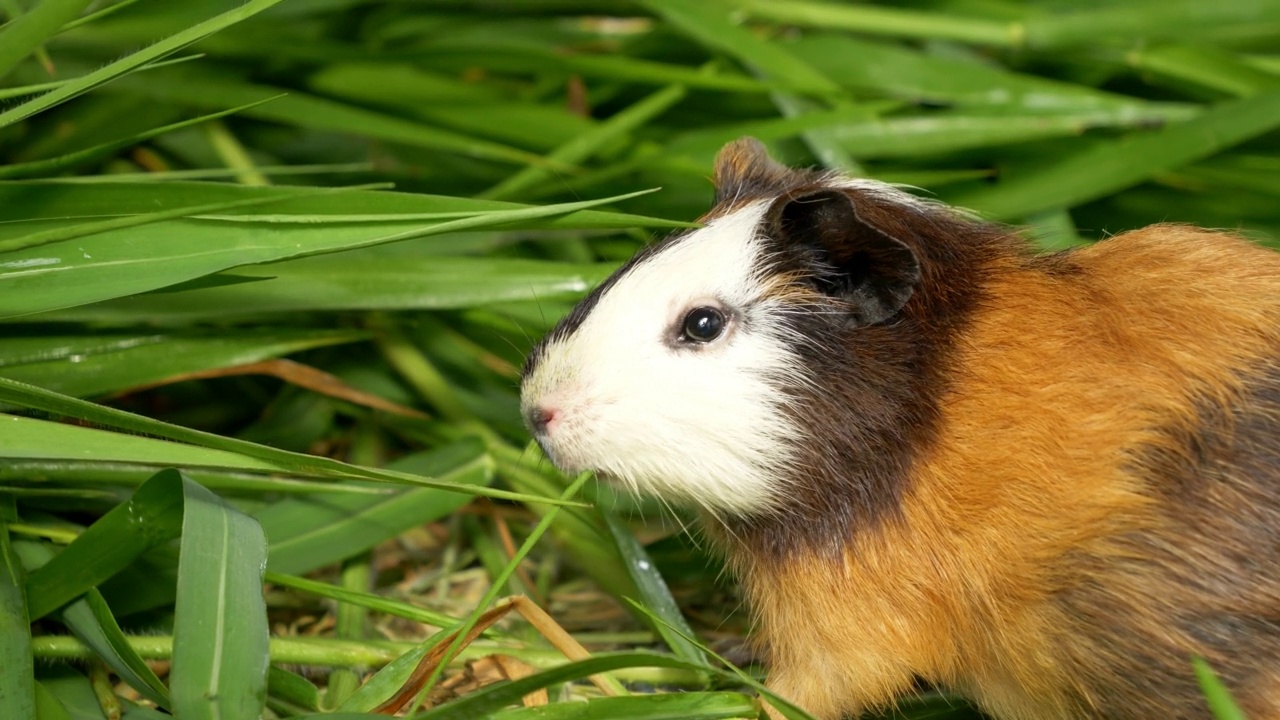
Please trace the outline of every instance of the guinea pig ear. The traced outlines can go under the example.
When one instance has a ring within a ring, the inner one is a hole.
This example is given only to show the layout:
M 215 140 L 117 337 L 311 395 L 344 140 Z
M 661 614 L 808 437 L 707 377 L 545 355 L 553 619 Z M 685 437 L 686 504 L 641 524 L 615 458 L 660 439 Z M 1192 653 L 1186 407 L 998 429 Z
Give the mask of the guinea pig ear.
M 794 179 L 798 172 L 771 158 L 765 145 L 754 137 L 742 137 L 725 145 L 718 153 L 715 160 L 713 180 L 716 190 L 716 203 L 730 202 L 741 197 L 778 194 L 795 185 Z
M 848 302 L 853 309 L 854 321 L 858 326 L 880 323 L 895 316 L 911 297 L 922 278 L 921 268 L 917 255 L 906 245 L 859 218 L 850 194 L 837 190 L 821 190 L 778 199 L 766 214 L 766 231 L 785 247 L 813 253 L 816 261 L 815 282 L 820 290 Z

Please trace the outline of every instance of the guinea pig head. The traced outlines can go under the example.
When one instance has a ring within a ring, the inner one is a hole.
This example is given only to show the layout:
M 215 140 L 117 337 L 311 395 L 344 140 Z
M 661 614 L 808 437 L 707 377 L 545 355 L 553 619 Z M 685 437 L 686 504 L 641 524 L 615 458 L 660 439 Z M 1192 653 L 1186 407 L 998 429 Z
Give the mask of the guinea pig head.
M 812 431 L 796 419 L 806 411 L 798 405 L 824 384 L 812 360 L 841 346 L 843 337 L 874 325 L 893 324 L 921 281 L 921 263 L 910 246 L 863 220 L 858 203 L 870 193 L 892 195 L 895 202 L 912 201 L 886 185 L 785 168 L 772 160 L 758 141 L 743 138 L 722 150 L 716 162 L 717 204 L 699 229 L 675 235 L 642 250 L 584 299 L 532 350 L 523 372 L 522 409 L 529 428 L 550 459 L 565 471 L 590 470 L 634 489 L 693 504 L 720 517 L 767 514 L 786 503 Z

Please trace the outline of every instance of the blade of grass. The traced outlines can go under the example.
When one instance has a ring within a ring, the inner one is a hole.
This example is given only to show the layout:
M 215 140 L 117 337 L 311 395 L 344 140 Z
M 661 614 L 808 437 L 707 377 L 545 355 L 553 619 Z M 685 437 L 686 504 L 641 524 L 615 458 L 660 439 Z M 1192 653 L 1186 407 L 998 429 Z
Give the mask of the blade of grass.
M 244 365 L 316 348 L 355 342 L 368 338 L 360 331 L 298 331 L 274 329 L 266 332 L 243 331 L 235 334 L 202 336 L 183 333 L 117 337 L 113 347 L 107 347 L 103 336 L 91 339 L 81 336 L 30 337 L 14 339 L 40 358 L 36 361 L 7 361 L 5 349 L 0 349 L 0 376 L 42 387 L 59 393 L 81 397 L 94 396 L 152 384 L 168 379 L 214 369 Z
M 283 0 L 250 0 L 243 4 L 218 16 L 197 24 L 151 45 L 144 49 L 113 62 L 42 95 L 0 113 L 0 129 L 86 92 L 175 52 L 188 45 L 279 4 Z
M 1026 30 L 1021 23 L 1003 22 L 938 12 L 921 12 L 915 9 L 864 5 L 852 5 L 794 0 L 782 3 L 765 0 L 735 0 L 735 4 L 751 17 L 786 24 L 905 38 L 930 38 L 1004 47 L 1018 47 L 1024 43 Z
M 61 30 L 62 26 L 77 17 L 92 0 L 42 0 L 25 13 L 0 28 L 0 78 L 4 77 L 22 60 Z
M 170 424 L 70 397 L 0 377 L 0 401 L 133 432 L 143 433 L 183 443 L 235 453 L 267 462 L 282 470 L 294 470 L 335 478 L 362 479 L 435 488 L 464 494 L 557 505 L 566 504 L 552 498 L 540 497 L 477 486 L 462 486 L 405 473 L 355 466 L 327 458 L 292 452 Z M 14 422 L 18 418 L 8 417 L 8 422 Z M 6 416 L 0 416 L 0 422 L 6 421 Z
M 1232 697 L 1230 692 L 1214 672 L 1206 660 L 1201 657 L 1192 657 L 1192 664 L 1197 680 L 1209 706 L 1216 720 L 1246 720 L 1245 716 Z
M 139 487 L 127 501 L 115 507 L 83 532 L 59 554 L 31 573 L 26 580 L 26 590 L 31 620 L 39 619 L 109 578 L 146 550 L 177 537 L 181 533 L 182 513 L 181 487 L 175 475 L 161 473 Z
M 809 715 L 795 707 L 778 699 L 759 684 L 724 670 L 703 666 L 670 656 L 646 652 L 597 653 L 590 659 L 565 664 L 522 679 L 494 685 L 473 692 L 461 698 L 415 716 L 419 720 L 468 720 L 489 715 L 519 701 L 523 696 L 535 690 L 555 684 L 583 678 L 592 675 L 630 667 L 674 668 L 705 672 L 735 683 L 745 682 L 754 688 L 767 694 L 784 716 L 790 720 L 813 720 Z
M 694 636 L 694 632 L 683 616 L 665 581 L 643 547 L 632 532 L 612 511 L 600 510 L 601 515 L 633 581 L 640 592 L 639 601 L 663 622 L 653 624 L 676 656 L 695 663 L 706 664 L 707 658 L 699 646 L 686 640 L 688 636 Z M 672 632 L 674 627 L 680 632 Z
M 262 574 L 268 557 L 265 536 L 256 521 L 224 504 L 218 497 L 171 469 L 158 474 L 181 484 L 184 503 L 174 625 L 174 650 L 170 680 L 175 716 L 190 719 L 252 718 L 260 716 L 265 702 L 269 661 L 267 612 L 262 592 Z
M 617 268 L 613 263 L 581 264 L 487 256 L 478 258 L 417 256 L 376 257 L 346 254 L 235 269 L 236 276 L 271 281 L 220 286 L 163 294 L 141 294 L 58 312 L 58 319 L 120 323 L 215 320 L 320 310 L 447 310 L 489 305 L 500 302 L 523 300 L 544 302 L 555 299 L 578 299 Z M 88 378 L 62 377 L 63 387 L 99 384 Z
M 338 586 L 320 582 L 301 577 L 268 570 L 264 576 L 266 582 L 294 589 L 322 597 L 365 608 L 438 628 L 451 627 L 460 622 L 460 619 L 432 610 L 370 593 L 357 592 Z M 489 630 L 486 634 L 495 635 L 495 631 Z
M 592 157 L 604 147 L 651 121 L 668 110 L 682 99 L 687 93 L 682 85 L 671 85 L 646 97 L 551 152 L 547 157 L 574 166 Z M 513 197 L 530 188 L 549 179 L 551 173 L 544 168 L 528 167 L 477 196 L 490 199 L 504 199 Z
M 13 179 L 45 175 L 128 148 L 164 134 L 202 123 L 238 113 L 259 103 L 255 103 L 225 110 L 170 124 L 128 137 L 52 158 L 0 166 L 0 179 Z M 268 98 L 259 102 L 268 102 L 274 98 Z
M 1254 68 L 1234 53 L 1216 47 L 1187 45 L 1165 45 L 1148 48 L 1138 48 L 1125 54 L 1125 61 L 1138 70 L 1161 75 L 1178 81 L 1240 97 L 1246 97 L 1280 88 L 1280 77 Z
M 269 539 L 269 569 L 276 572 L 304 573 L 365 551 L 412 528 L 448 515 L 469 501 L 467 496 L 431 488 L 406 488 L 398 492 L 382 495 L 308 495 L 273 503 L 256 514 Z M 493 480 L 493 462 L 480 442 L 463 441 L 433 451 L 406 456 L 389 465 L 387 469 L 425 476 L 466 487 L 483 487 Z
M 232 231 L 223 224 L 200 220 L 173 221 L 177 226 L 129 217 L 84 224 L 100 229 L 117 224 L 121 227 L 51 250 L 27 250 L 9 254 L 0 268 L 0 316 L 17 316 L 79 305 L 164 287 L 241 265 L 312 256 L 459 231 L 553 217 L 645 194 L 649 191 L 595 200 L 494 211 L 438 223 L 404 222 L 397 226 L 378 223 L 306 224 L 283 231 L 259 224 Z M 60 228 L 29 234 L 21 242 L 65 240 L 68 234 L 78 235 L 89 229 L 77 224 L 70 229 Z M 266 197 L 278 198 L 270 188 L 244 188 L 262 192 Z
M 0 495 L 0 717 L 19 718 L 35 716 L 35 701 L 34 670 L 31 647 L 31 632 L 24 592 L 25 576 L 22 566 L 11 544 L 8 524 L 17 519 L 12 496 Z
M 424 684 L 423 688 L 411 708 L 411 713 L 416 711 L 429 691 L 434 687 L 444 669 L 459 652 L 466 636 L 505 587 L 516 568 L 551 525 L 559 511 L 560 507 L 550 507 L 535 526 L 521 546 L 501 573 L 494 578 L 489 589 L 474 610 L 462 624 L 452 631 L 457 635 L 445 651 L 441 660 Z M 590 477 L 591 473 L 582 473 L 560 494 L 560 501 L 571 501 Z
M 780 44 L 768 42 L 730 20 L 731 7 L 716 0 L 705 0 L 701 2 L 685 2 L 681 0 L 641 0 L 640 4 L 698 42 L 712 49 L 725 53 L 750 67 L 757 68 L 768 78 L 785 84 L 800 93 L 819 95 L 837 95 L 840 88 L 827 77 L 790 53 Z
M 690 693 L 645 695 L 617 698 L 591 698 L 585 702 L 557 703 L 545 707 L 510 709 L 497 712 L 490 716 L 491 720 L 631 720 L 710 720 L 722 718 L 757 718 L 760 712 L 758 703 L 742 693 L 726 692 L 692 692 Z
M 209 215 L 230 210 L 278 202 L 280 197 L 263 196 L 234 201 L 173 208 L 157 212 L 117 217 L 106 220 L 70 225 L 8 238 L 0 241 L 0 253 L 9 253 L 117 230 L 132 228 L 168 220 L 199 215 Z M 320 195 L 366 190 L 383 189 L 391 186 L 384 183 L 315 191 Z
M 1001 184 L 948 198 L 951 202 L 1001 218 L 1016 218 L 1059 207 L 1069 207 L 1110 194 L 1143 181 L 1155 174 L 1210 155 L 1280 126 L 1280 92 L 1271 92 L 1250 98 L 1220 103 L 1197 118 L 1148 133 L 1138 133 L 1116 140 L 1096 142 L 1059 160 L 1040 164 L 1022 174 L 1012 173 Z
M 170 708 L 168 690 L 128 641 L 102 596 L 96 588 L 89 588 L 82 598 L 74 601 L 54 613 L 54 617 L 64 625 L 100 659 L 116 672 L 119 677 L 149 700 L 162 707 Z M 33 570 L 45 566 L 56 556 L 47 544 L 25 541 L 16 546 L 26 566 Z

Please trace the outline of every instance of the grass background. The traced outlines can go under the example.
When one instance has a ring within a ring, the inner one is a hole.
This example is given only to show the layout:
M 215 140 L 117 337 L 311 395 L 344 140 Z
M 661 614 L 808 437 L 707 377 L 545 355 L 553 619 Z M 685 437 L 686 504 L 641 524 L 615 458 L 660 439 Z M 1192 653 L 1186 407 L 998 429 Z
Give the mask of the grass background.
M 711 203 L 710 162 L 720 144 L 747 133 L 765 140 L 781 160 L 876 177 L 1023 227 L 1031 240 L 1053 250 L 1161 220 L 1239 229 L 1267 244 L 1280 234 L 1280 1 L 929 0 L 891 3 L 749 0 L 0 0 L 0 279 L 0 717 L 79 718 L 226 717 L 363 716 L 401 688 L 433 718 L 755 718 L 754 678 L 730 672 L 703 648 L 732 648 L 749 623 L 720 567 L 658 506 L 560 477 L 529 448 L 517 414 L 518 367 L 529 346 L 589 288 L 648 239 L 686 225 Z M 592 655 L 571 662 L 523 620 L 502 621 L 434 669 L 413 673 L 427 650 L 509 594 L 526 594 L 553 614 Z M 927 692 L 903 706 L 906 718 L 972 718 L 964 706 Z M 549 687 L 549 707 L 520 708 L 521 696 Z M 472 663 L 497 653 L 520 662 Z

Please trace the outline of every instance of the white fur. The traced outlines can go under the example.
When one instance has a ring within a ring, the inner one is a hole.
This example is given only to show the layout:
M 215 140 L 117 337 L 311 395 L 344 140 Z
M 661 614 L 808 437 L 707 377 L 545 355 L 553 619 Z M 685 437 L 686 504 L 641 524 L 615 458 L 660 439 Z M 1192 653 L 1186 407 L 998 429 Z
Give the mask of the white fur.
M 798 430 L 783 411 L 787 398 L 782 389 L 810 381 L 792 350 L 796 339 L 786 337 L 785 305 L 765 296 L 760 257 L 765 250 L 757 229 L 769 203 L 763 200 L 721 217 L 630 268 L 603 296 L 574 333 L 550 344 L 522 387 L 523 407 L 555 408 L 558 412 L 544 443 L 554 463 L 568 471 L 591 469 L 650 494 L 696 503 L 713 513 L 763 512 L 786 497 L 784 474 Z M 702 347 L 673 347 L 669 340 L 690 308 L 717 303 L 735 316 L 725 335 Z

